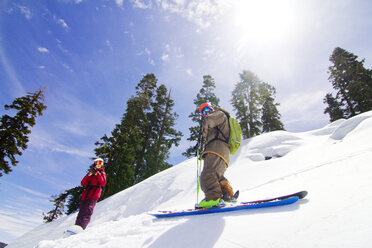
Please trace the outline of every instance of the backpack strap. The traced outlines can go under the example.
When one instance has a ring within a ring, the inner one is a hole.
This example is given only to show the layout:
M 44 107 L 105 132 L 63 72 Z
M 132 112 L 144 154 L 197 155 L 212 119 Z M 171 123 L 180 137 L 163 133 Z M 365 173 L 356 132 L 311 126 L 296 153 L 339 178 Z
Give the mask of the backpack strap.
M 221 110 L 226 115 L 226 119 L 224 121 L 221 125 L 225 123 L 227 119 L 229 128 L 229 134 L 227 138 L 219 128 L 218 126 L 214 127 L 217 131 L 216 137 L 207 143 L 206 146 L 207 146 L 214 141 L 218 140 L 228 144 L 229 139 L 230 135 L 230 130 L 229 115 L 225 112 Z M 218 138 L 219 134 L 221 134 L 222 135 L 224 139 Z

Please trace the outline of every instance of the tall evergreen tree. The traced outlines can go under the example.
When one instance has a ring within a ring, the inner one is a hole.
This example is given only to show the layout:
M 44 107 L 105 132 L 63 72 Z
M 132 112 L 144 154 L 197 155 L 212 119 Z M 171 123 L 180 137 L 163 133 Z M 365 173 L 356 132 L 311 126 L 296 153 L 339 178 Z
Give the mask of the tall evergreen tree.
M 279 105 L 278 103 L 274 103 L 274 99 L 276 92 L 276 91 L 275 87 L 270 85 L 267 83 L 262 83 L 261 85 L 260 83 L 260 88 L 262 104 L 262 114 L 261 118 L 262 126 L 262 132 L 269 132 L 279 130 L 284 130 L 284 126 L 282 122 L 280 120 L 280 116 L 281 116 L 277 108 Z
M 25 96 L 16 98 L 11 105 L 4 105 L 6 111 L 12 109 L 18 111 L 15 116 L 3 115 L 0 120 L 0 177 L 3 175 L 1 171 L 7 174 L 12 171 L 9 165 L 9 161 L 15 167 L 19 162 L 15 157 L 16 155 L 21 156 L 22 154 L 21 150 L 27 149 L 27 144 L 29 140 L 28 136 L 31 132 L 30 128 L 34 126 L 36 117 L 42 115 L 42 113 L 47 107 L 43 104 L 44 98 L 43 93 L 44 89 L 41 89 L 34 93 L 29 93 Z
M 212 106 L 219 107 L 219 98 L 217 98 L 214 92 L 215 88 L 216 88 L 214 80 L 210 75 L 203 75 L 203 82 L 202 87 L 194 100 L 195 110 L 188 116 L 192 121 L 196 123 L 196 126 L 189 128 L 190 132 L 190 136 L 187 140 L 191 141 L 195 141 L 201 147 L 205 146 L 204 145 L 202 137 L 202 133 L 201 128 L 203 119 L 199 112 L 199 106 L 203 103 L 208 102 L 212 104 Z M 195 156 L 196 152 L 198 148 L 195 146 L 191 146 L 182 154 L 188 158 Z
M 259 78 L 252 72 L 245 69 L 240 75 L 241 80 L 236 84 L 234 89 L 232 93 L 232 97 L 231 102 L 233 106 L 236 111 L 236 117 L 240 124 L 241 125 L 243 138 L 249 138 L 254 136 L 260 134 L 262 124 L 260 119 L 261 115 L 260 102 L 261 101 L 259 87 L 261 82 Z
M 178 146 L 181 139 L 182 133 L 174 129 L 175 121 L 178 116 L 176 113 L 172 113 L 174 102 L 171 98 L 171 91 L 167 92 L 167 88 L 163 85 L 160 85 L 156 90 L 156 96 L 155 100 L 152 104 L 152 111 L 149 117 L 152 129 L 151 132 L 151 142 L 145 157 L 145 165 L 142 172 L 142 180 L 161 171 L 170 167 L 171 165 L 166 162 L 169 157 L 169 151 L 173 145 Z
M 338 119 L 342 111 L 342 118 L 348 118 L 356 115 L 360 113 L 368 111 L 372 109 L 372 70 L 364 68 L 364 59 L 360 61 L 357 60 L 357 56 L 337 46 L 330 57 L 330 61 L 334 64 L 328 68 L 330 74 L 329 79 L 333 87 L 336 91 L 336 96 L 334 97 L 329 92 L 324 99 L 324 103 L 328 103 L 329 107 L 324 111 L 330 115 L 330 119 L 333 120 Z
M 65 197 L 62 195 L 61 194 L 58 198 L 56 195 L 52 195 L 50 201 L 51 202 L 55 203 L 53 204 L 55 208 L 46 214 L 43 213 L 44 217 L 43 216 L 44 223 L 48 223 L 53 221 L 57 219 L 59 217 L 63 215 L 64 207 L 64 203 Z
M 157 80 L 154 74 L 146 74 L 136 87 L 136 96 L 132 96 L 127 102 L 127 108 L 120 124 L 116 125 L 111 138 L 105 136 L 101 138 L 101 142 L 97 142 L 96 155 L 106 159 L 106 164 L 107 183 L 102 199 L 131 186 L 170 166 L 166 161 L 169 157 L 169 151 L 173 145 L 178 146 L 182 134 L 174 129 L 175 121 L 177 114 L 173 112 L 174 102 L 167 93 L 167 88 L 163 85 L 157 86 Z
M 249 138 L 259 134 L 262 132 L 266 132 L 278 130 L 284 130 L 284 126 L 280 119 L 280 114 L 277 108 L 279 104 L 275 102 L 275 96 L 276 92 L 275 87 L 267 83 L 261 81 L 252 71 L 245 70 L 240 75 L 241 80 L 236 84 L 232 94 L 231 102 L 236 112 L 236 117 L 240 124 L 241 125 L 243 138 Z

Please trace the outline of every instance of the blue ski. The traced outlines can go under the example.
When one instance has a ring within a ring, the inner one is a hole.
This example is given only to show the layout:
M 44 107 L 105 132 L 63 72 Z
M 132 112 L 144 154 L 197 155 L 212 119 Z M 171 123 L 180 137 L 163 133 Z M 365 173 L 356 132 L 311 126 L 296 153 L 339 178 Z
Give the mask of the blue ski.
M 184 216 L 197 215 L 216 213 L 223 212 L 235 211 L 249 209 L 262 208 L 278 206 L 292 204 L 299 200 L 303 198 L 307 195 L 307 191 L 303 191 L 292 194 L 273 198 L 263 200 L 244 202 L 233 204 L 229 204 L 226 206 L 213 208 L 201 209 L 189 209 L 178 211 L 159 211 L 155 213 L 149 213 L 158 218 L 164 218 Z

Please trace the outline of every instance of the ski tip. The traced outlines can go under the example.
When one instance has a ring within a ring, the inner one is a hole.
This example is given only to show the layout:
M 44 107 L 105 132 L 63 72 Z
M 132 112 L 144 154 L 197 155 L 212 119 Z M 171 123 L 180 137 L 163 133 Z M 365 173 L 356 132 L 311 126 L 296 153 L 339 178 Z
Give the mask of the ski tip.
M 66 230 L 65 232 L 64 230 L 63 237 L 64 238 L 65 238 L 69 237 L 73 235 L 76 235 L 77 233 L 70 230 Z
M 307 196 L 308 192 L 306 191 L 301 191 L 297 193 L 297 196 L 300 198 L 298 199 L 302 199 Z

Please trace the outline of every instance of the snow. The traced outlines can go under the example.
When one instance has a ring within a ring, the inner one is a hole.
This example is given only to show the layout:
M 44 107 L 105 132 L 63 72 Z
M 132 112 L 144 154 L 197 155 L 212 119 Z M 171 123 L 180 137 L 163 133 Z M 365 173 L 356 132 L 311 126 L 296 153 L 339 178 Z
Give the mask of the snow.
M 76 214 L 64 217 L 52 223 L 42 225 L 27 233 L 12 243 L 8 247 L 64 248 L 71 247 L 105 247 L 109 248 L 122 247 L 253 247 L 359 247 L 370 247 L 372 242 L 372 179 L 372 111 L 346 120 L 339 120 L 321 129 L 303 133 L 293 133 L 282 131 L 267 133 L 245 141 L 237 154 L 231 157 L 231 164 L 225 174 L 234 188 L 240 190 L 240 200 L 246 201 L 266 198 L 305 190 L 309 192 L 307 197 L 291 205 L 262 209 L 168 219 L 156 219 L 147 213 L 162 209 L 180 209 L 193 207 L 196 202 L 196 158 L 187 160 L 97 204 L 90 224 L 84 232 L 62 239 L 65 228 L 74 224 Z

